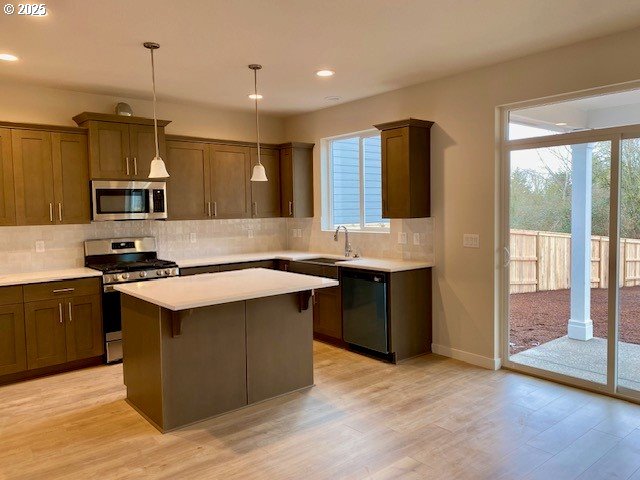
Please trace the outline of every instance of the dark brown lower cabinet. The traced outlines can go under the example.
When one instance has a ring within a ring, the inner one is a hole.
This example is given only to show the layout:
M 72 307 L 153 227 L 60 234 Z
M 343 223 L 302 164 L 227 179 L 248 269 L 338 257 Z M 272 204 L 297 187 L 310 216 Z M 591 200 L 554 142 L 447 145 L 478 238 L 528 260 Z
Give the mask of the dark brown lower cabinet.
M 25 337 L 25 329 L 23 307 L 23 303 L 18 304 L 0 306 L 0 375 L 10 374 L 26 370 L 27 368 Z
M 320 289 L 316 290 L 314 294 L 313 324 L 314 333 L 341 341 L 342 339 L 342 317 L 341 290 L 339 286 Z
M 69 297 L 25 303 L 25 313 L 27 356 L 27 364 L 29 369 L 33 369 L 45 367 L 97 356 L 103 354 L 101 307 L 100 295 L 86 295 L 88 296 Z
M 104 348 L 102 329 L 101 306 L 101 300 L 99 295 L 87 295 L 68 299 L 67 304 L 67 318 L 66 335 L 67 361 L 77 360 L 102 355 Z
M 215 265 L 180 268 L 180 276 L 187 276 L 201 274 L 221 272 L 227 271 L 240 270 L 251 268 L 263 268 L 274 269 L 276 264 L 276 260 L 264 260 L 260 261 L 242 262 L 236 263 Z
M 26 340 L 27 346 L 27 358 L 28 368 L 32 369 L 65 363 L 67 358 L 66 347 L 66 336 L 64 314 L 64 298 L 25 303 Z

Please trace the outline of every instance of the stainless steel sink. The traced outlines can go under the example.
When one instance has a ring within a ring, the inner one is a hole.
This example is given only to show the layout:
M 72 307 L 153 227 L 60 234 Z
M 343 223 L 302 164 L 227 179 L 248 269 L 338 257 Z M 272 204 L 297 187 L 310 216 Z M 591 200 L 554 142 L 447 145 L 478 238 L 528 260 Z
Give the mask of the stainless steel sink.
M 338 262 L 345 261 L 343 260 L 348 260 L 348 258 L 333 258 L 321 257 L 318 257 L 314 258 L 299 260 L 299 262 L 316 264 L 325 265 L 334 265 Z

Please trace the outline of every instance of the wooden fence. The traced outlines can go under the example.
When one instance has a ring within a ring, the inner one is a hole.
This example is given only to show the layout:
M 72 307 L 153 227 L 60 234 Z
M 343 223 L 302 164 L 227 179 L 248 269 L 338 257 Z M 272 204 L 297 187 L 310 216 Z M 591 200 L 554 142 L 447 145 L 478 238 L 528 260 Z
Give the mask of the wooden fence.
M 518 230 L 511 230 L 510 239 L 510 293 L 522 293 L 570 288 L 571 235 L 562 233 Z M 640 239 L 623 239 L 620 243 L 620 284 L 624 286 L 633 286 L 640 285 Z M 608 288 L 608 255 L 609 241 L 608 237 L 592 236 L 591 241 L 591 288 Z

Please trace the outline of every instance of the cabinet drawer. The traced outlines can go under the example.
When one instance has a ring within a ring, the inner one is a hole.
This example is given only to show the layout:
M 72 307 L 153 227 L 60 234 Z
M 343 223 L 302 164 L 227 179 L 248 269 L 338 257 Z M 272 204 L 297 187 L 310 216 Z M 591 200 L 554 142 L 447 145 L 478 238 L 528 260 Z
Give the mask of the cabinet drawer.
M 23 290 L 22 286 L 12 286 L 8 287 L 0 287 L 0 306 L 5 305 L 18 304 L 23 302 Z
M 100 279 L 96 278 L 87 278 L 85 279 L 69 280 L 29 285 L 24 286 L 24 301 L 28 302 L 52 299 L 64 297 L 69 297 L 85 295 L 99 294 L 101 290 L 100 285 Z
M 260 268 L 275 269 L 275 261 L 271 260 L 265 260 L 263 261 L 259 261 L 236 263 L 230 264 L 220 265 L 220 272 L 255 268 Z
M 211 273 L 215 273 L 220 271 L 220 267 L 217 265 L 212 265 L 208 266 L 200 266 L 196 267 L 180 268 L 180 276 L 187 276 L 201 274 Z
M 329 278 L 338 279 L 338 267 L 334 266 L 319 265 L 310 263 L 293 261 L 289 263 L 288 271 L 296 273 Z

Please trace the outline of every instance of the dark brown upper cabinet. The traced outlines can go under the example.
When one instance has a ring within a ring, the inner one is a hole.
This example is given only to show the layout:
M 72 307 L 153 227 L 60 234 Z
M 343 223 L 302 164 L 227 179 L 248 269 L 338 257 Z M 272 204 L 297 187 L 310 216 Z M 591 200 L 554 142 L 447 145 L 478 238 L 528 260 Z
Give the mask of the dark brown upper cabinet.
M 169 140 L 167 144 L 167 167 L 171 175 L 167 183 L 168 207 L 169 220 L 194 220 L 211 218 L 213 211 L 211 204 L 210 183 L 210 162 L 209 147 L 206 143 L 175 141 Z
M 13 175 L 13 161 L 11 143 L 11 130 L 0 127 L 0 226 L 5 225 L 15 225 L 16 221 L 15 212 L 14 180 Z
M 246 218 L 251 217 L 251 196 L 250 183 L 251 167 L 250 148 L 244 146 L 222 145 L 210 145 L 210 165 L 211 209 L 213 218 Z
M 387 218 L 418 218 L 430 216 L 430 129 L 434 122 L 410 118 L 405 120 L 375 125 L 381 132 L 382 158 L 382 217 Z
M 279 150 L 275 149 L 261 148 L 261 161 L 264 166 L 268 180 L 267 182 L 250 182 L 252 206 L 252 217 L 257 218 L 280 217 L 281 213 L 280 186 L 280 157 Z M 257 148 L 251 148 L 251 168 L 257 163 Z
M 11 129 L 12 143 L 13 171 L 16 205 L 16 220 L 18 225 L 71 224 L 90 222 L 90 212 L 87 143 L 86 135 L 44 131 Z
M 299 218 L 306 217 L 314 217 L 313 172 L 313 144 L 307 143 L 288 143 L 280 145 L 280 170 L 281 192 L 281 208 L 282 216 Z
M 155 155 L 155 140 L 153 124 L 153 119 L 86 112 L 74 117 L 74 121 L 80 126 L 88 128 L 89 133 L 90 171 L 91 179 L 106 179 L 127 180 L 144 179 L 148 178 L 151 162 Z M 163 120 L 158 120 L 158 129 L 159 147 L 161 156 L 165 156 L 165 138 L 164 127 L 171 122 Z

